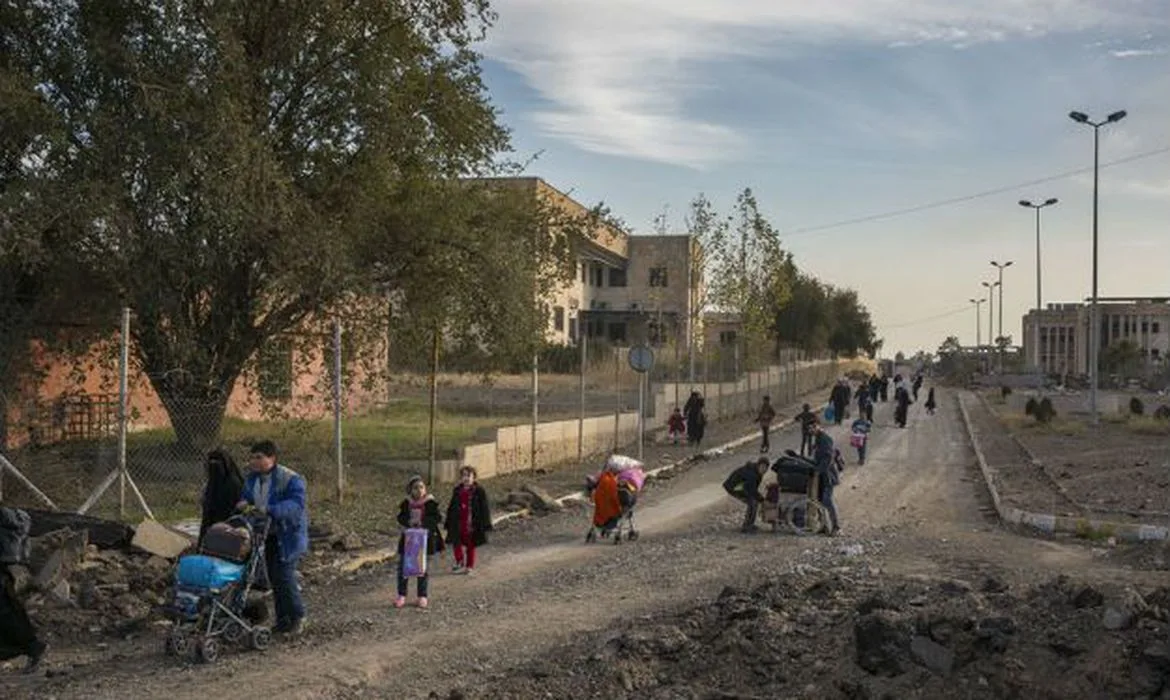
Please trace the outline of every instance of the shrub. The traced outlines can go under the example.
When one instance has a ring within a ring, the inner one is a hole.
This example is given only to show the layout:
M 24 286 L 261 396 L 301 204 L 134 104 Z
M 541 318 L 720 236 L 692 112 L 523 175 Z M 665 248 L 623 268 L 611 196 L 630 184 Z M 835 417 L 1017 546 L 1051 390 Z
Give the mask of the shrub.
M 1012 395 L 1012 388 L 1004 384 L 1001 388 L 1001 396 L 1006 400 L 1008 396 Z
M 1170 420 L 1170 405 L 1163 405 L 1156 409 L 1153 415 L 1155 419 L 1160 420 Z
M 1048 424 L 1056 417 L 1056 412 L 1051 401 L 1048 397 L 1044 397 L 1040 402 L 1036 409 L 1034 416 L 1040 423 Z
M 1025 414 L 1029 416 L 1035 416 L 1039 405 L 1035 397 L 1030 397 L 1027 401 L 1025 405 Z
M 1144 415 L 1144 404 L 1138 397 L 1132 397 L 1129 402 L 1129 410 L 1132 415 L 1139 416 Z

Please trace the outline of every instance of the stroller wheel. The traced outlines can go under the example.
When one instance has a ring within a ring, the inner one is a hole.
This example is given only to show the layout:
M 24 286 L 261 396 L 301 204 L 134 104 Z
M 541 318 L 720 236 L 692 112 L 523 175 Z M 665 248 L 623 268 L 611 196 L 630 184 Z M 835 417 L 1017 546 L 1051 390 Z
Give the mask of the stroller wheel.
M 621 534 L 619 533 L 615 533 L 614 537 L 614 541 L 613 539 L 615 545 L 619 545 L 621 543 L 622 539 Z
M 596 539 L 596 532 L 592 527 L 588 532 L 585 538 L 585 543 L 593 543 Z
M 626 538 L 630 541 L 634 541 L 638 539 L 639 535 L 638 531 L 631 530 Z
M 268 627 L 258 626 L 252 629 L 249 641 L 251 648 L 258 651 L 263 651 L 269 647 L 271 640 L 271 631 Z
M 222 638 L 231 644 L 237 644 L 243 639 L 245 630 L 241 624 L 233 620 L 226 624 L 222 631 Z
M 213 663 L 218 659 L 219 649 L 219 644 L 217 639 L 213 638 L 204 638 L 196 645 L 196 656 L 198 661 L 202 663 Z
M 189 640 L 182 632 L 176 629 L 167 635 L 164 645 L 164 652 L 169 656 L 182 656 L 186 655 L 189 649 Z

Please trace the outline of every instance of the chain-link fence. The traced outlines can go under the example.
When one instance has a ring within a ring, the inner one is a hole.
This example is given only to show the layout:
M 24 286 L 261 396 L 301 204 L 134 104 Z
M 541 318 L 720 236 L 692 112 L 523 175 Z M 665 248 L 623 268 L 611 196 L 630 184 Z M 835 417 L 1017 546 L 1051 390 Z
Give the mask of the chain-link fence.
M 317 512 L 364 511 L 388 525 L 407 478 L 416 472 L 439 482 L 454 480 L 461 464 L 475 465 L 482 477 L 582 460 L 613 449 L 631 449 L 638 439 L 639 382 L 645 433 L 664 431 L 670 412 L 696 391 L 706 399 L 708 420 L 750 417 L 767 394 L 778 407 L 836 377 L 837 363 L 788 350 L 751 355 L 731 342 L 688 348 L 669 344 L 654 348 L 654 366 L 643 376 L 630 367 L 629 347 L 588 339 L 575 345 L 547 347 L 529 361 L 497 373 L 419 343 L 385 347 L 372 361 L 358 361 L 341 324 L 315 332 L 269 338 L 234 381 L 218 382 L 201 355 L 186 366 L 148 372 L 130 343 L 134 320 L 127 311 L 122 324 L 82 356 L 53 362 L 8 416 L 6 456 L 10 466 L 0 481 L 4 501 L 35 505 L 41 493 L 55 508 L 132 519 L 148 513 L 167 521 L 197 517 L 209 449 L 224 449 L 245 472 L 251 445 L 262 439 L 276 442 L 282 462 L 306 476 Z

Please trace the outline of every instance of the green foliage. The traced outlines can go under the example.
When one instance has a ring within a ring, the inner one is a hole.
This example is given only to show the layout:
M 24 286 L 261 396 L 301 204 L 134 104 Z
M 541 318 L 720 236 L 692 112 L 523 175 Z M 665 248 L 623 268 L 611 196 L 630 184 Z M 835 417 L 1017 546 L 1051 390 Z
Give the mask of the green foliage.
M 1025 404 L 1025 415 L 1034 417 L 1038 414 L 1039 404 L 1035 397 L 1030 397 Z
M 1170 421 L 1170 405 L 1162 405 L 1157 408 L 1152 416 L 1157 420 Z
M 270 339 L 323 315 L 346 311 L 351 333 L 370 320 L 376 336 L 385 325 L 385 306 L 364 301 L 366 292 L 398 292 L 419 279 L 414 260 L 451 260 L 434 220 L 467 213 L 451 196 L 449 179 L 489 170 L 508 138 L 486 96 L 474 47 L 490 19 L 486 0 L 356 0 L 350 3 L 158 3 L 142 0 L 63 4 L 15 0 L 0 8 L 1 97 L 18 96 L 18 138 L 3 140 L 4 219 L 21 222 L 21 246 L 37 260 L 69 265 L 75 278 L 96 280 L 107 308 L 133 307 L 135 353 L 176 427 L 180 444 L 205 445 L 218 431 L 226 399 L 248 361 Z M 453 279 L 468 269 L 455 266 L 448 280 L 462 290 L 474 282 Z M 463 221 L 462 235 L 484 225 Z M 497 261 L 514 250 L 490 250 Z M 393 252 L 375 261 L 372 249 Z
M 883 343 L 877 338 L 870 314 L 853 290 L 842 290 L 821 282 L 812 276 L 797 271 L 790 259 L 786 264 L 792 281 L 788 303 L 774 306 L 775 326 L 780 342 L 796 346 L 810 352 L 828 351 L 853 357 L 861 352 L 874 358 Z
M 1129 339 L 1124 339 L 1119 342 L 1111 344 L 1103 348 L 1100 354 L 1099 365 L 1100 372 L 1120 375 L 1124 378 L 1137 377 L 1140 373 L 1142 362 L 1141 350 L 1135 342 Z
M 1129 404 L 1129 413 L 1135 416 L 1140 416 L 1144 414 L 1144 403 L 1137 397 L 1131 397 Z

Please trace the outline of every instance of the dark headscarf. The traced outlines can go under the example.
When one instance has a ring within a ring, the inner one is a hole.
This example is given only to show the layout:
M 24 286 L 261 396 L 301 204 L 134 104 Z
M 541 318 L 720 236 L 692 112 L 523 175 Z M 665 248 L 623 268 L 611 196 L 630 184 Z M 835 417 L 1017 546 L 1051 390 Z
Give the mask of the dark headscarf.
M 240 499 L 244 481 L 242 472 L 229 453 L 222 449 L 215 449 L 208 453 L 206 461 L 207 479 L 203 495 L 202 516 L 200 531 L 200 539 L 211 525 L 225 520 L 232 515 Z

